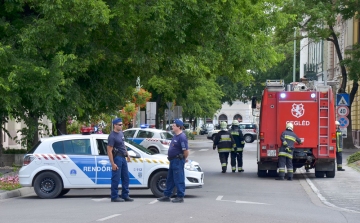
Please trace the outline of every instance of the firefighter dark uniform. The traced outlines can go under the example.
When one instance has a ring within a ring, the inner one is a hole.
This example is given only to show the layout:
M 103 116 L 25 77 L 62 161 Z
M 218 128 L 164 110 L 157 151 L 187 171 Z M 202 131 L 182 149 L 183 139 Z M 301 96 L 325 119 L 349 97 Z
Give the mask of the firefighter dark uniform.
M 236 170 L 236 164 L 237 162 L 237 166 L 238 172 L 244 172 L 243 165 L 243 151 L 245 143 L 244 137 L 242 132 L 239 127 L 239 124 L 237 120 L 234 120 L 232 124 L 232 128 L 230 132 L 234 139 L 236 146 L 236 148 L 233 148 L 231 152 L 231 160 L 232 172 L 235 172 Z
M 278 180 L 284 180 L 285 174 L 285 165 L 287 169 L 287 174 L 288 180 L 292 180 L 293 178 L 293 167 L 292 160 L 293 156 L 294 144 L 296 142 L 300 144 L 301 144 L 301 139 L 292 131 L 293 127 L 292 123 L 288 123 L 286 126 L 286 130 L 282 132 L 280 139 L 282 143 L 282 146 L 280 147 L 278 156 L 279 156 L 278 162 L 279 172 L 279 177 L 275 179 Z
M 342 168 L 342 156 L 343 146 L 343 142 L 342 131 L 341 133 L 339 126 L 336 131 L 336 154 L 337 170 L 340 171 L 344 171 L 346 170 Z
M 235 146 L 235 142 L 231 134 L 226 129 L 226 122 L 225 124 L 225 128 L 221 127 L 222 130 L 217 133 L 214 140 L 213 145 L 213 149 L 215 150 L 217 146 L 220 161 L 222 168 L 222 173 L 225 173 L 227 169 L 228 160 L 229 154 L 233 149 L 236 145 Z

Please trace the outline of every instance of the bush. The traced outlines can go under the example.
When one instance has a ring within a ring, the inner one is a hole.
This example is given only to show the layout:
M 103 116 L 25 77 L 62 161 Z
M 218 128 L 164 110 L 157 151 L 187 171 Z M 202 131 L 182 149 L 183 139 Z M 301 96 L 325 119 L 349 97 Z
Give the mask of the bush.
M 25 149 L 11 149 L 7 148 L 6 150 L 4 147 L 3 152 L 3 154 L 26 154 L 27 152 L 27 150 Z
M 14 190 L 22 187 L 21 186 L 19 183 L 19 178 L 17 174 L 16 176 L 12 176 L 2 177 L 0 179 L 0 190 Z
M 351 155 L 347 158 L 347 160 L 349 164 L 360 160 L 360 151 L 358 152 L 357 152 Z
M 195 137 L 193 133 L 188 131 L 184 131 L 188 139 L 194 140 L 194 136 Z

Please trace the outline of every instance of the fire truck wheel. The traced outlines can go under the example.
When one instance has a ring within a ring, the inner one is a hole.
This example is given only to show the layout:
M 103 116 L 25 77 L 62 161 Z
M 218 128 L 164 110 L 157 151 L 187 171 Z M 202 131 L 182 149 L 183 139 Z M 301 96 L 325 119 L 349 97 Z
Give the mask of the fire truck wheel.
M 277 170 L 268 170 L 268 175 L 271 177 L 277 177 L 278 175 Z
M 335 176 L 335 169 L 332 171 L 326 171 L 326 177 L 329 178 L 334 178 Z
M 316 178 L 323 178 L 325 174 L 325 172 L 323 171 L 315 171 L 315 174 Z
M 245 135 L 244 138 L 245 142 L 248 143 L 252 143 L 254 141 L 252 136 L 250 135 Z
M 267 170 L 260 170 L 258 167 L 258 172 L 257 173 L 258 177 L 266 177 L 267 175 Z

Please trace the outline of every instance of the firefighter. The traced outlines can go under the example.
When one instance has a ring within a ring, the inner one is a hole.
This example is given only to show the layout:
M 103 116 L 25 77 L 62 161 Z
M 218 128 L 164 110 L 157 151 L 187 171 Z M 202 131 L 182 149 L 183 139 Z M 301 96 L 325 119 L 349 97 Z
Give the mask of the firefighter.
M 340 171 L 344 171 L 346 170 L 342 168 L 342 152 L 343 142 L 342 133 L 340 129 L 340 123 L 337 121 L 335 121 L 336 128 L 336 154 L 337 170 Z
M 231 130 L 230 132 L 234 139 L 236 146 L 232 151 L 231 154 L 231 160 L 232 172 L 236 172 L 236 163 L 237 161 L 238 172 L 244 172 L 244 169 L 242 168 L 243 164 L 243 150 L 245 143 L 243 134 L 239 127 L 239 123 L 237 120 L 233 120 Z
M 288 123 L 287 122 L 285 131 L 283 131 L 280 137 L 280 139 L 282 143 L 282 145 L 279 150 L 279 158 L 278 162 L 279 170 L 279 177 L 275 179 L 278 180 L 284 180 L 285 174 L 285 166 L 286 164 L 287 172 L 287 180 L 292 181 L 293 177 L 293 166 L 292 162 L 294 146 L 295 141 L 299 144 L 301 144 L 301 140 L 293 131 L 293 125 L 292 123 Z
M 222 168 L 222 173 L 225 173 L 227 169 L 228 160 L 229 154 L 232 150 L 232 149 L 236 147 L 235 142 L 231 134 L 227 130 L 227 123 L 225 122 L 221 122 L 220 125 L 220 130 L 216 135 L 213 144 L 213 150 L 218 149 L 219 157 Z

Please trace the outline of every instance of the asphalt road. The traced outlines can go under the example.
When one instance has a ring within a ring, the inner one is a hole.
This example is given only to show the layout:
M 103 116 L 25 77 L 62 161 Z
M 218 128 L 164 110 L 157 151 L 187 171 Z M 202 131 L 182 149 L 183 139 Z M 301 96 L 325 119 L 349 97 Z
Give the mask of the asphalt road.
M 217 152 L 212 150 L 212 142 L 201 135 L 196 141 L 190 141 L 190 158 L 199 162 L 205 173 L 205 184 L 203 188 L 187 190 L 184 204 L 159 203 L 149 190 L 130 190 L 131 197 L 135 198 L 135 202 L 117 203 L 110 203 L 109 190 L 73 190 L 61 199 L 46 200 L 40 199 L 34 194 L 28 196 L 0 201 L 0 222 L 25 222 L 29 223 L 42 222 L 143 222 L 151 223 L 188 222 L 285 222 L 332 222 L 336 223 L 349 222 L 360 222 L 360 194 L 358 189 L 360 178 L 360 173 L 347 167 L 345 172 L 337 173 L 334 179 L 316 179 L 313 173 L 301 173 L 301 170 L 294 174 L 295 181 L 276 181 L 272 178 L 258 178 L 256 174 L 257 169 L 256 160 L 256 143 L 246 144 L 244 155 L 244 173 L 232 173 L 228 165 L 228 173 L 222 174 Z

